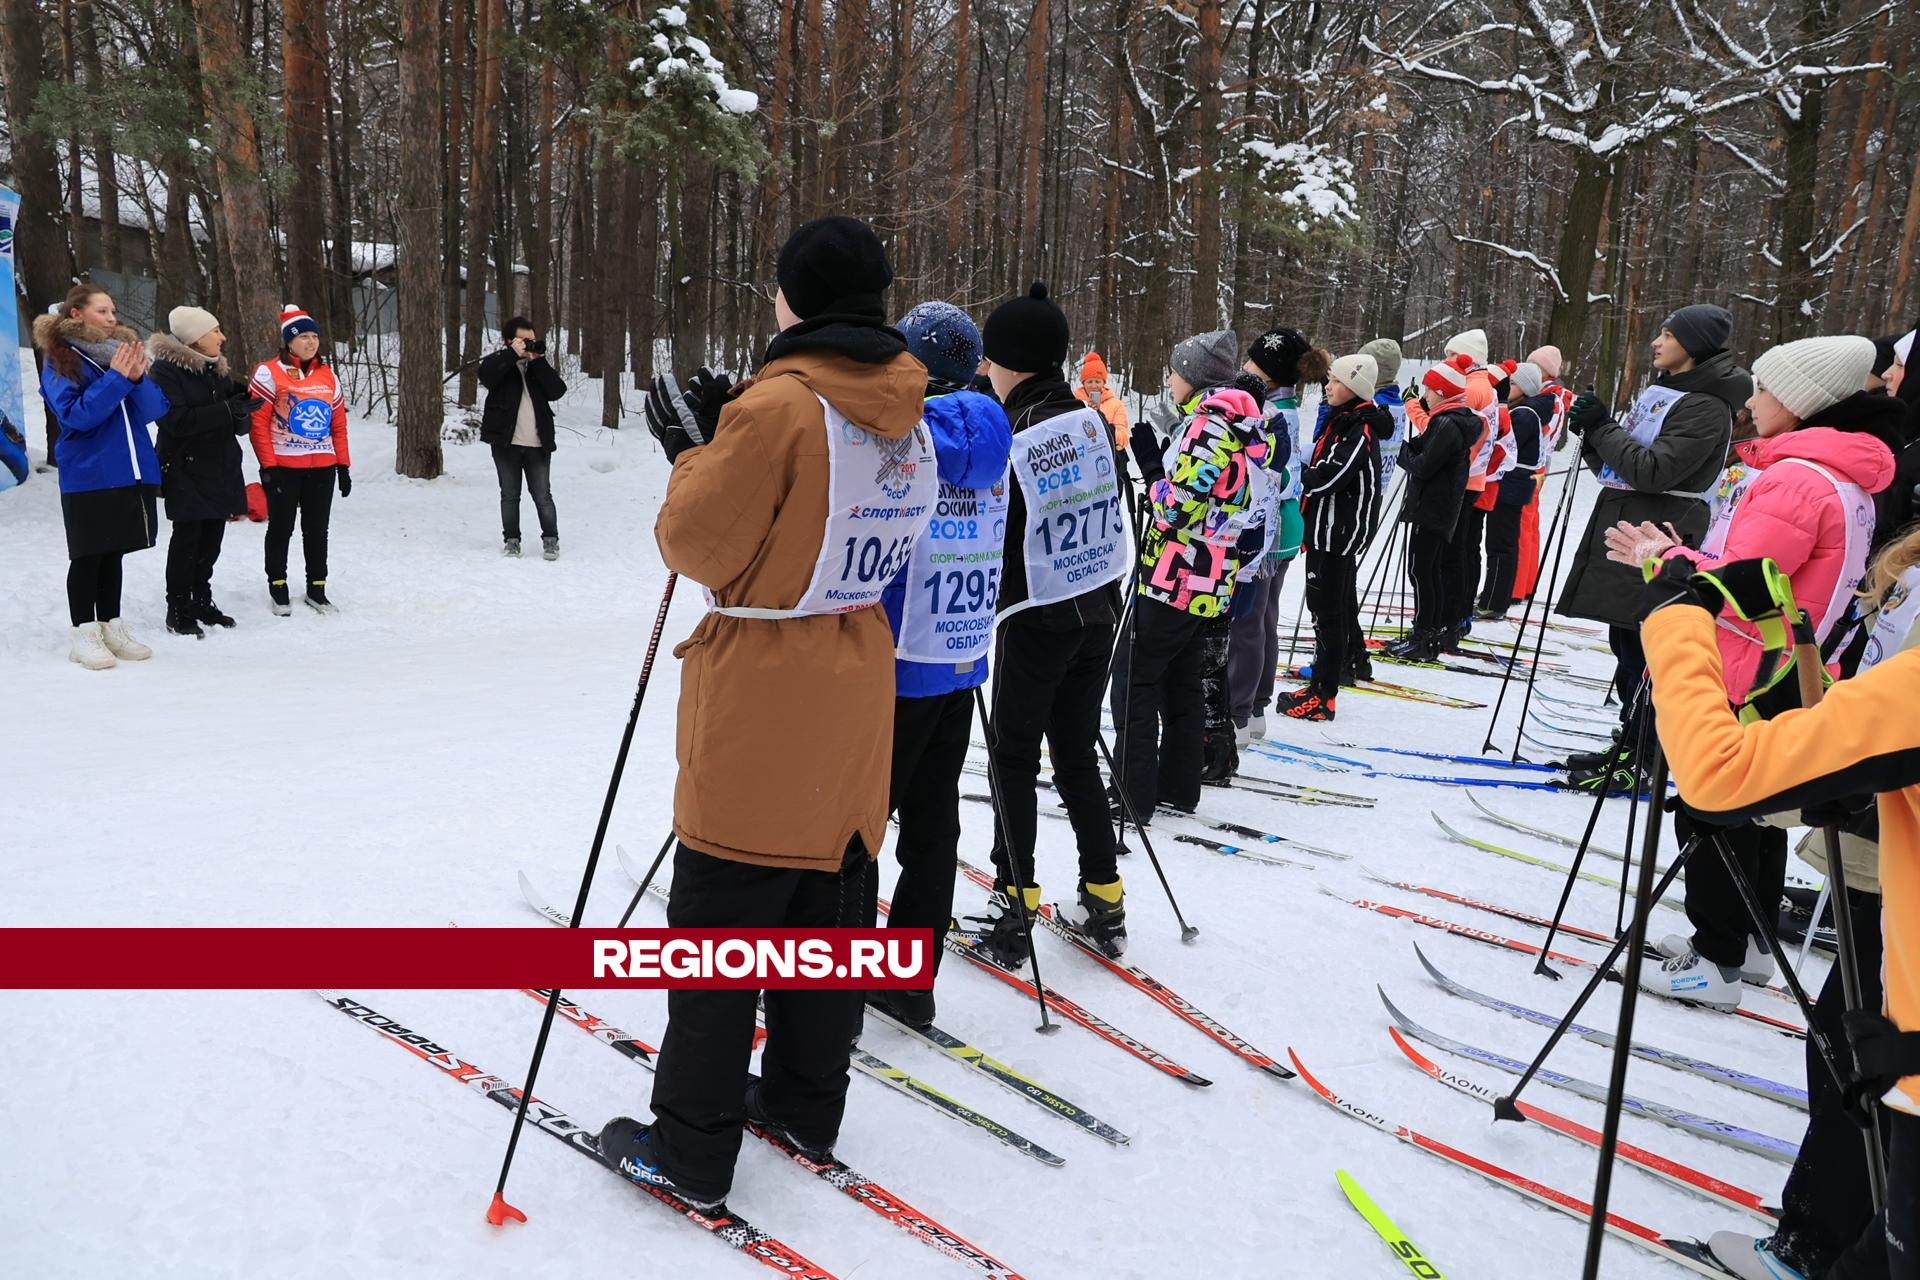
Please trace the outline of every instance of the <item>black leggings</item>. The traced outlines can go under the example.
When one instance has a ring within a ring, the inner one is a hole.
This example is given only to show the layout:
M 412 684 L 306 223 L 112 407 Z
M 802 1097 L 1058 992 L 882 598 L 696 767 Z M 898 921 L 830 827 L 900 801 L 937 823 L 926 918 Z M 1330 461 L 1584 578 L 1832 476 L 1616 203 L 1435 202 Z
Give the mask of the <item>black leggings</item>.
M 122 563 L 124 552 L 79 557 L 71 560 L 67 580 L 67 592 L 71 622 L 75 627 L 93 621 L 110 621 L 120 617 L 123 572 Z

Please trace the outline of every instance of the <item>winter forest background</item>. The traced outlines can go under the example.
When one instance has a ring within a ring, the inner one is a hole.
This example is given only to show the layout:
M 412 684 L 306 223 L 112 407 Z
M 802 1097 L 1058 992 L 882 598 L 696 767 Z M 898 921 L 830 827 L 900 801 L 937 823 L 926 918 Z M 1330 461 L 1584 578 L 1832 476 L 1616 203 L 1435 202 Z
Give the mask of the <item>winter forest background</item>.
M 358 395 L 396 413 L 401 473 L 436 476 L 448 399 L 470 407 L 493 316 L 527 312 L 571 368 L 603 376 L 605 425 L 617 425 L 653 364 L 749 366 L 770 330 L 771 259 L 790 226 L 819 214 L 848 211 L 878 225 L 896 262 L 895 308 L 936 296 L 976 310 L 1044 277 L 1072 317 L 1077 347 L 1101 349 L 1127 389 L 1152 393 L 1173 340 L 1224 323 L 1247 335 L 1284 322 L 1342 350 L 1384 333 L 1421 355 L 1454 330 L 1484 324 L 1498 355 L 1554 341 L 1572 356 L 1575 380 L 1610 395 L 1644 375 L 1644 343 L 1669 307 L 1701 297 L 1733 307 L 1742 351 L 1817 332 L 1886 332 L 1912 320 L 1920 155 L 1920 5 L 1863 0 L 1329 0 L 798 0 L 700 0 L 680 5 L 552 0 L 4 0 L 3 175 L 22 195 L 18 264 L 30 316 L 90 272 L 106 283 L 151 277 L 141 325 L 192 299 L 221 315 L 241 366 L 266 354 L 279 304 L 297 301 L 322 322 Z

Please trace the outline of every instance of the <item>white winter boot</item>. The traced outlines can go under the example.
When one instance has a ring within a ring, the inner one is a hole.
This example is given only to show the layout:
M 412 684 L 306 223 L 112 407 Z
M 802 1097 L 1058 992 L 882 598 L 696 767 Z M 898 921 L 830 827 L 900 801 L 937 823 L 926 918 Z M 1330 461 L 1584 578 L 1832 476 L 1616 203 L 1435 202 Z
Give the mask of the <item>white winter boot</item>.
M 124 619 L 117 617 L 100 625 L 102 635 L 105 646 L 115 658 L 128 661 L 139 661 L 151 658 L 153 650 L 133 638 Z
M 70 660 L 92 671 L 117 666 L 116 658 L 106 645 L 101 633 L 101 623 L 89 622 L 72 627 L 72 645 L 69 655 Z
M 1739 1007 L 1742 985 L 1737 978 L 1730 980 L 1723 975 L 1719 966 L 1690 950 L 1686 955 L 1668 960 L 1657 969 L 1643 973 L 1640 984 L 1643 989 L 1655 994 L 1729 1012 Z

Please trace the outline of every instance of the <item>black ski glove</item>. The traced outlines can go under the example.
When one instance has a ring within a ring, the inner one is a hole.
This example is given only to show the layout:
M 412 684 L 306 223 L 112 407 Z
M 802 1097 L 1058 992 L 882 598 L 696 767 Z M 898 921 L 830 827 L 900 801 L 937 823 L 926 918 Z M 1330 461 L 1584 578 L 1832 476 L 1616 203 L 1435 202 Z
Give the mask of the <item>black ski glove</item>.
M 734 383 L 728 375 L 714 372 L 703 365 L 692 377 L 684 390 L 684 398 L 698 420 L 704 437 L 711 442 L 716 433 L 721 409 L 733 393 Z
M 242 388 L 227 398 L 224 403 L 231 416 L 233 425 L 236 429 L 244 427 L 250 429 L 253 414 L 266 405 L 267 401 L 253 396 L 247 389 Z
M 1660 609 L 1674 605 L 1698 607 L 1716 616 L 1725 598 L 1683 557 L 1674 557 L 1663 562 L 1659 571 L 1642 586 L 1635 618 L 1640 624 Z
M 351 482 L 348 465 L 336 465 L 336 478 L 339 494 L 343 498 L 349 497 L 351 490 Z
M 698 414 L 682 392 L 678 383 L 672 375 L 655 373 L 643 408 L 649 430 L 659 442 L 670 463 L 674 463 L 683 450 L 708 443 L 710 437 Z
M 1611 408 L 1591 392 L 1582 392 L 1576 396 L 1568 414 L 1567 428 L 1574 436 L 1583 436 L 1587 430 L 1611 420 L 1613 416 Z
M 1843 1023 L 1855 1057 L 1856 1072 L 1843 1091 L 1852 1119 L 1863 1126 L 1871 1122 L 1880 1098 L 1902 1078 L 1920 1072 L 1920 1032 L 1901 1032 L 1898 1026 L 1875 1010 L 1855 1009 L 1843 1014 Z

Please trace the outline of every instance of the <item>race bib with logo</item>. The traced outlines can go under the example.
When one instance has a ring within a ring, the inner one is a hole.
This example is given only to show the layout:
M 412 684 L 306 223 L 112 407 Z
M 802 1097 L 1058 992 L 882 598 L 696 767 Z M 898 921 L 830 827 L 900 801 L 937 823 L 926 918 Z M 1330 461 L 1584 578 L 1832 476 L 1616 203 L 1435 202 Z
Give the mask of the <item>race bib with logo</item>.
M 1685 397 L 1686 392 L 1656 385 L 1646 387 L 1619 425 L 1643 448 L 1651 447 L 1660 434 L 1666 417 L 1676 403 Z M 1631 491 L 1634 487 L 1610 465 L 1602 465 L 1598 479 L 1606 487 Z M 1684 496 L 1705 499 L 1719 483 L 1716 479 L 1715 486 L 1696 492 L 1670 490 L 1671 496 Z
M 932 520 L 915 544 L 909 562 L 896 654 L 901 660 L 969 666 L 989 652 L 1004 554 L 1011 479 L 1004 473 L 992 487 L 975 489 L 942 482 Z
M 890 439 L 865 430 L 819 396 L 829 445 L 828 515 L 812 577 L 800 601 L 790 609 L 723 607 L 716 612 L 741 618 L 778 619 L 849 612 L 877 604 L 883 591 L 910 558 L 917 539 L 931 518 L 938 484 L 931 435 L 923 422 L 902 438 Z
M 1920 616 L 1920 566 L 1907 569 L 1891 589 L 1874 616 L 1873 626 L 1858 670 L 1864 671 L 1902 651 Z
M 1090 410 L 1081 409 L 1056 416 L 1015 434 L 1010 470 L 1026 501 L 1026 526 L 1021 532 L 1021 548 L 1027 576 L 1028 596 L 1001 616 L 1009 616 L 1027 607 L 1057 603 L 1121 579 L 1127 572 L 1130 553 L 1112 452 L 1101 419 Z

